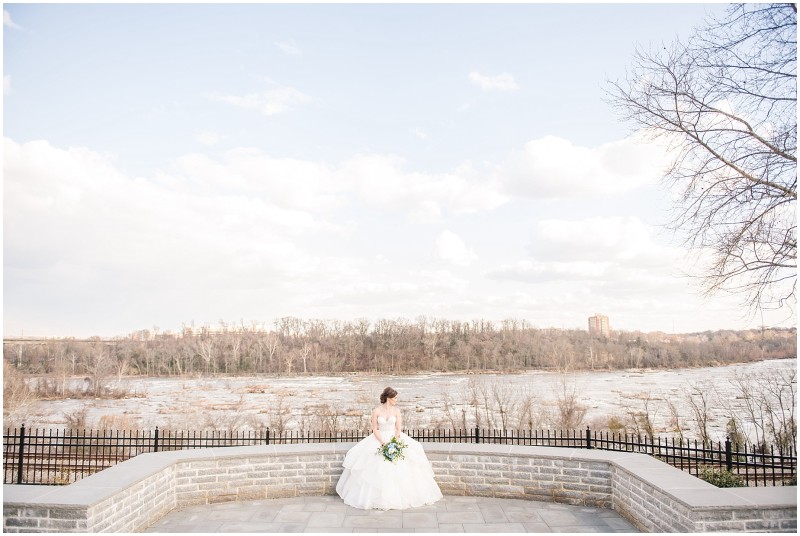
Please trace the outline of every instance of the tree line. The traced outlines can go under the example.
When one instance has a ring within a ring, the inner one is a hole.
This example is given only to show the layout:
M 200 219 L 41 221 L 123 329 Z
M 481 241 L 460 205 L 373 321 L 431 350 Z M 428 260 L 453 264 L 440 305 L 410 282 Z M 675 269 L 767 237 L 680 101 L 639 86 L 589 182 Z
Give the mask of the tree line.
M 796 328 L 780 328 L 676 334 L 616 331 L 607 337 L 598 337 L 583 330 L 538 328 L 523 320 L 510 319 L 497 322 L 488 320 L 458 321 L 434 318 L 363 320 L 306 320 L 294 317 L 277 318 L 269 329 L 257 324 L 232 326 L 221 322 L 218 328 L 185 329 L 181 334 L 150 332 L 107 340 L 48 339 L 34 343 L 4 343 L 4 358 L 21 372 L 64 379 L 82 374 L 97 394 L 108 376 L 167 376 L 236 374 L 307 375 L 354 373 L 406 374 L 424 371 L 509 372 L 534 369 L 567 371 L 709 366 L 796 357 Z

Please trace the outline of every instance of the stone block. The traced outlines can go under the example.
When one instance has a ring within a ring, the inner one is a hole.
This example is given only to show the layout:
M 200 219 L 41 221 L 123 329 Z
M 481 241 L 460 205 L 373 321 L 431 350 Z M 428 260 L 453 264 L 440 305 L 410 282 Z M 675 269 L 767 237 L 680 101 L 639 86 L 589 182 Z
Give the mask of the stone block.
M 203 504 L 207 503 L 208 493 L 205 491 L 195 491 L 193 492 L 186 492 L 178 494 L 179 502 L 185 503 L 187 502 L 191 504 Z
M 269 474 L 270 478 L 276 478 L 297 477 L 300 473 L 296 470 L 280 470 L 276 471 L 270 471 Z
M 40 518 L 4 518 L 4 527 L 27 528 L 35 528 L 39 527 Z
M 492 486 L 492 490 L 495 494 L 495 496 L 500 496 L 497 494 L 504 494 L 505 496 L 509 496 L 520 497 L 524 495 L 524 487 L 520 486 L 502 485 L 496 485 Z
M 277 485 L 267 487 L 267 498 L 272 499 L 272 498 L 297 497 L 297 491 L 295 486 L 287 486 Z
M 50 514 L 50 510 L 45 507 L 36 507 L 34 508 L 30 508 L 14 509 L 13 513 L 11 512 L 7 512 L 4 507 L 3 516 L 26 518 L 48 518 Z
M 745 530 L 745 522 L 739 521 L 723 521 L 719 522 L 704 522 L 699 524 L 702 532 L 716 532 L 729 531 L 740 532 Z
M 474 477 L 478 475 L 478 471 L 473 470 L 459 469 L 454 469 L 450 471 L 451 476 L 452 475 L 466 477 Z
M 49 517 L 59 519 L 85 519 L 87 516 L 87 509 L 78 507 L 79 508 L 50 508 Z
M 486 496 L 492 492 L 493 486 L 484 484 L 466 483 L 465 489 L 468 495 L 473 495 Z
M 508 485 L 510 481 L 506 478 L 485 478 L 481 481 L 485 484 L 496 485 L 494 486 L 503 485 Z
M 580 482 L 585 484 L 605 486 L 610 486 L 610 482 L 608 479 L 600 478 L 589 477 L 581 478 Z
M 733 521 L 735 518 L 732 510 L 715 509 L 713 510 L 708 510 L 696 511 L 694 514 L 695 521 L 702 522 L 706 522 Z M 749 516 L 745 519 L 753 519 L 753 516 Z
M 247 486 L 249 487 L 240 488 L 236 496 L 236 501 L 249 501 L 254 500 L 265 499 L 267 494 L 266 489 L 262 487 L 255 487 Z
M 588 476 L 588 471 L 582 469 L 570 468 L 566 467 L 562 469 L 561 475 L 569 476 L 573 476 L 582 478 Z
M 562 470 L 561 468 L 551 467 L 539 467 L 537 473 L 543 475 L 560 475 L 562 474 Z
M 462 487 L 453 487 L 447 486 L 440 488 L 444 495 L 453 496 L 467 496 L 466 490 Z
M 234 468 L 242 466 L 247 465 L 248 461 L 247 459 L 235 458 L 224 458 L 217 460 L 216 466 L 220 468 Z
M 781 529 L 781 522 L 778 520 L 755 520 L 751 521 L 744 521 L 745 530 L 749 532 L 773 532 Z

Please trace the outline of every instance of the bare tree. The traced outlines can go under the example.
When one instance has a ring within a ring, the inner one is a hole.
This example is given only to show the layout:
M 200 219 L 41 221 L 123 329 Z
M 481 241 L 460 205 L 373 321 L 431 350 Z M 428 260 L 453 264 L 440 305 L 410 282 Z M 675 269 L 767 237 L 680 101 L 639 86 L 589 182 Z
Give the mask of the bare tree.
M 699 29 L 686 44 L 678 43 L 650 52 L 638 51 L 626 81 L 611 83 L 611 100 L 625 118 L 639 125 L 646 136 L 665 142 L 672 160 L 664 180 L 681 194 L 671 227 L 686 232 L 685 242 L 698 252 L 709 251 L 712 259 L 700 276 L 705 292 L 729 291 L 742 295 L 750 311 L 794 305 L 796 285 L 796 96 L 796 4 L 737 4 L 730 7 L 724 20 L 711 19 L 705 27 Z
M 114 366 L 108 353 L 106 348 L 97 345 L 89 355 L 85 365 L 93 396 L 100 397 L 106 388 L 105 382 L 107 377 L 113 370 Z
M 582 425 L 588 408 L 581 401 L 575 384 L 568 385 L 566 374 L 562 374 L 558 386 L 552 389 L 556 398 L 556 404 L 555 409 L 550 419 L 551 426 L 565 430 L 574 430 L 579 429 Z
M 466 418 L 466 412 L 463 407 L 459 416 L 458 409 L 451 400 L 448 390 L 442 390 L 441 395 L 444 416 L 443 425 L 448 426 L 452 429 L 467 429 Z
M 626 410 L 633 433 L 637 435 L 644 435 L 651 438 L 656 437 L 656 431 L 655 424 L 660 407 L 658 403 L 659 399 L 655 398 L 651 392 L 641 392 L 629 397 L 638 402 L 637 408 L 626 404 Z
M 495 413 L 499 413 L 499 424 L 503 430 L 512 429 L 511 420 L 517 413 L 519 402 L 519 394 L 517 389 L 497 381 L 491 382 L 491 396 L 494 403 Z
M 14 422 L 21 421 L 28 413 L 30 405 L 35 401 L 35 397 L 27 383 L 23 374 L 17 370 L 15 366 L 4 360 L 3 367 L 3 408 L 4 424 L 7 428 Z
M 743 406 L 744 412 L 728 411 L 732 415 L 743 415 L 742 419 L 732 419 L 736 429 L 750 428 L 755 436 L 753 443 L 762 447 L 771 442 L 786 452 L 796 449 L 797 426 L 795 417 L 797 372 L 792 369 L 780 369 L 753 375 L 736 374 L 730 382 L 735 389 L 735 399 Z
M 683 442 L 684 436 L 683 432 L 681 415 L 680 415 L 678 407 L 672 399 L 667 399 L 666 402 L 670 415 L 669 426 L 670 430 L 679 441 L 679 442 Z
M 279 435 L 289 428 L 291 422 L 294 418 L 291 408 L 286 403 L 284 394 L 278 393 L 275 402 L 269 406 L 268 415 L 268 427 L 270 428 Z
M 199 341 L 199 345 L 200 355 L 204 362 L 205 362 L 206 374 L 209 374 L 215 364 L 215 349 L 214 338 L 206 336 Z
M 701 440 L 703 445 L 709 445 L 711 440 L 708 427 L 711 419 L 711 409 L 713 406 L 711 399 L 711 394 L 702 386 L 693 384 L 683 391 L 688 404 L 697 426 L 697 432 Z
M 796 393 L 797 375 L 796 370 L 783 369 L 776 373 L 761 375 L 756 381 L 763 398 L 763 404 L 767 406 L 766 412 L 768 416 L 767 429 L 771 436 L 771 441 L 785 452 L 790 452 L 796 449 L 797 426 L 795 416 L 795 410 L 797 403 Z

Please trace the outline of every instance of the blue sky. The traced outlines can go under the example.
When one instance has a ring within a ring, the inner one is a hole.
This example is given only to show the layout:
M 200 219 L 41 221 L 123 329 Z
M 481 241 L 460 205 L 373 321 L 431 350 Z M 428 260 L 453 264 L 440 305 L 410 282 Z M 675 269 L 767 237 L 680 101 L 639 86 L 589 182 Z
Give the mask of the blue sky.
M 4 96 L 4 334 L 119 335 L 139 329 L 179 330 L 183 324 L 266 322 L 289 315 L 305 318 L 519 318 L 541 327 L 582 327 L 595 311 L 609 315 L 613 328 L 649 331 L 688 331 L 755 326 L 733 297 L 702 298 L 691 280 L 681 276 L 695 262 L 661 226 L 667 221 L 670 195 L 658 182 L 664 152 L 639 140 L 604 99 L 609 80 L 622 77 L 636 47 L 657 47 L 685 35 L 709 13 L 721 13 L 721 4 L 304 5 L 110 4 L 4 4 L 3 52 Z M 764 318 L 765 324 L 794 324 L 784 311 Z

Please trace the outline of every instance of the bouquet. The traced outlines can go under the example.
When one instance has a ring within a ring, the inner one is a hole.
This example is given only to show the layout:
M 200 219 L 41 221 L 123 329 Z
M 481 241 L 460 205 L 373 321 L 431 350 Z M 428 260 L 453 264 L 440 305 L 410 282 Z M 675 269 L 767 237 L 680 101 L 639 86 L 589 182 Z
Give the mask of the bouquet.
M 404 451 L 407 445 L 395 436 L 389 441 L 377 449 L 377 454 L 382 456 L 386 460 L 394 463 L 405 458 Z

